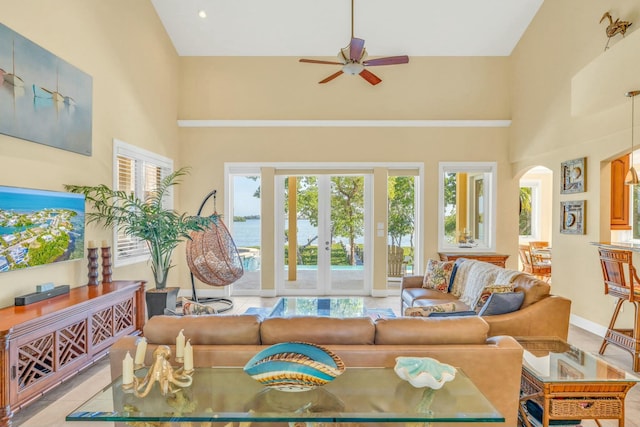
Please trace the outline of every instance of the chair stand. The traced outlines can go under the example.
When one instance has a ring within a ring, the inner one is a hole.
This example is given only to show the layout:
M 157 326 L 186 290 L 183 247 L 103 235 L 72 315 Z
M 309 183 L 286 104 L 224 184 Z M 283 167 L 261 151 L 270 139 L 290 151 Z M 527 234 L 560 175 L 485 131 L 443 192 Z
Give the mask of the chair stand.
M 611 320 L 599 351 L 599 354 L 603 355 L 607 345 L 611 344 L 629 352 L 632 356 L 633 360 L 633 372 L 640 372 L 640 332 L 638 314 L 638 307 L 639 301 L 631 301 L 634 307 L 634 322 L 633 329 L 616 329 L 615 324 L 624 302 L 629 300 L 619 297 Z

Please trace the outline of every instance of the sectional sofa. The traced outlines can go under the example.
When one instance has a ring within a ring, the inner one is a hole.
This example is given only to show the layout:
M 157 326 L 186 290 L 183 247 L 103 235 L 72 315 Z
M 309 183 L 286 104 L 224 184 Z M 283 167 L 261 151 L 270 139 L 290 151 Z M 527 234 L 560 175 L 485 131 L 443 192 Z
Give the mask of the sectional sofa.
M 438 263 L 432 270 L 442 267 L 451 267 L 450 276 L 441 271 L 433 274 L 439 280 L 429 280 L 429 267 L 426 276 L 416 275 L 403 277 L 401 284 L 401 312 L 407 315 L 437 316 L 476 315 L 480 314 L 489 326 L 489 336 L 507 335 L 512 336 L 555 336 L 566 340 L 568 334 L 571 304 L 570 299 L 550 294 L 551 288 L 549 284 L 528 274 L 513 270 L 506 269 L 481 261 L 460 258 L 453 264 Z M 479 303 L 490 304 L 495 301 L 505 301 L 512 297 L 516 297 L 516 305 L 510 302 L 502 307 L 498 304 L 493 304 L 494 310 L 478 310 Z M 502 287 L 506 295 L 492 295 L 491 292 Z M 437 307 L 447 311 L 438 313 Z

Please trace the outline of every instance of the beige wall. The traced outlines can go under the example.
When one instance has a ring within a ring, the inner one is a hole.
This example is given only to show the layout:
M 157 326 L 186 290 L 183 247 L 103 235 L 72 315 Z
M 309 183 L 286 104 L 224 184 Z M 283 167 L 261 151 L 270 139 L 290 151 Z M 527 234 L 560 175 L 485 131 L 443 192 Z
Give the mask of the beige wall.
M 180 132 L 183 162 L 193 167 L 192 175 L 195 179 L 188 192 L 183 190 L 181 204 L 187 210 L 194 211 L 205 195 L 213 189 L 219 189 L 219 204 L 224 198 L 224 162 L 295 162 L 300 164 L 307 162 L 424 162 L 425 184 L 423 193 L 425 214 L 424 221 L 425 257 L 437 257 L 437 225 L 438 161 L 498 161 L 498 198 L 500 205 L 497 215 L 497 251 L 512 254 L 509 262 L 512 267 L 517 267 L 518 181 L 510 177 L 510 166 L 507 160 L 507 128 L 453 129 L 412 128 L 406 129 L 384 128 L 184 128 Z M 386 187 L 377 193 L 377 197 L 386 197 Z M 183 264 L 181 275 L 189 274 Z M 263 263 L 262 268 L 270 268 Z
M 179 117 L 184 120 L 435 120 L 482 120 L 509 119 L 508 58 L 412 58 L 408 65 L 372 68 L 384 81 L 372 87 L 358 76 L 343 75 L 325 86 L 316 82 L 336 71 L 333 66 L 299 63 L 296 58 L 217 58 L 188 57 L 180 59 L 181 83 Z M 510 166 L 507 161 L 507 128 L 364 128 L 329 126 L 325 127 L 213 128 L 181 128 L 182 162 L 192 166 L 196 184 L 184 193 L 180 203 L 186 209 L 197 206 L 205 195 L 215 187 L 224 201 L 224 166 L 226 162 L 274 163 L 279 162 L 311 163 L 316 162 L 425 162 L 424 221 L 425 257 L 437 257 L 437 227 L 438 161 L 498 161 L 499 199 L 501 203 L 497 221 L 499 225 L 497 244 L 498 251 L 512 254 L 512 266 L 517 266 L 517 215 L 509 215 L 509 205 L 517 213 L 517 181 L 510 176 Z M 376 290 L 385 285 L 385 272 L 380 268 L 374 282 Z M 273 266 L 262 262 L 263 278 L 273 279 Z M 374 200 L 381 200 L 386 197 L 386 186 L 375 191 Z M 273 247 L 273 235 L 265 241 L 263 235 L 263 247 Z M 386 256 L 386 240 L 383 250 L 374 248 L 374 255 Z M 188 275 L 184 261 L 180 269 L 182 276 Z M 263 287 L 271 289 L 274 283 L 263 282 Z
M 178 64 L 177 55 L 150 2 L 125 0 L 60 0 L 55 2 L 44 0 L 24 0 L 18 1 L 0 0 L 0 22 L 87 73 L 93 77 L 93 155 L 89 157 L 2 135 L 0 135 L 0 185 L 15 186 L 62 191 L 64 183 L 87 184 L 112 183 L 112 139 L 116 138 L 178 160 L 177 129 L 176 125 Z M 87 278 L 86 259 L 0 274 L 0 306 L 12 305 L 15 296 L 35 291 L 35 285 L 45 282 L 75 286 L 86 283 Z M 114 279 L 151 278 L 148 267 L 143 263 L 128 267 L 114 269 Z M 87 227 L 87 239 L 112 241 L 111 234 L 101 228 Z
M 296 119 L 304 120 L 359 119 L 510 119 L 508 76 L 508 58 L 434 58 L 412 57 L 409 64 L 369 68 L 384 81 L 373 87 L 358 76 L 343 75 L 328 84 L 317 84 L 319 80 L 337 71 L 337 66 L 301 63 L 292 57 L 185 57 L 180 60 L 181 79 L 179 113 L 180 119 Z
M 515 176 L 534 165 L 543 165 L 553 170 L 553 291 L 573 300 L 572 310 L 577 320 L 588 326 L 602 327 L 608 323 L 613 307 L 612 298 L 603 295 L 602 277 L 596 249 L 590 242 L 608 239 L 609 184 L 606 165 L 610 159 L 630 150 L 630 100 L 623 95 L 626 91 L 640 88 L 640 34 L 634 24 L 624 39 L 620 36 L 615 36 L 606 52 L 605 23 L 597 24 L 608 6 L 613 16 L 637 23 L 640 13 L 638 2 L 634 0 L 617 0 L 605 5 L 596 0 L 545 1 L 512 56 L 512 125 L 510 139 L 511 158 Z M 587 200 L 586 235 L 580 236 L 559 234 L 559 210 L 560 200 Z M 587 156 L 587 192 L 560 196 L 560 162 Z M 601 169 L 605 175 L 601 182 Z

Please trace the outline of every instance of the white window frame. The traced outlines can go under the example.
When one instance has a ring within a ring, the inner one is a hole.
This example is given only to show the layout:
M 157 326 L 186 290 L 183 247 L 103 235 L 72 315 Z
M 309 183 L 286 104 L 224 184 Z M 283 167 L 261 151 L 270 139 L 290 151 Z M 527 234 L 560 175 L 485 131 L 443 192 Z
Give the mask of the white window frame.
M 531 202 L 532 207 L 531 212 L 531 235 L 520 235 L 521 240 L 532 240 L 534 241 L 541 240 L 540 232 L 541 210 L 540 190 L 541 186 L 541 180 L 521 180 L 518 188 L 525 187 L 529 187 L 532 189 Z
M 173 160 L 152 152 L 135 146 L 116 139 L 113 139 L 113 188 L 118 189 L 119 178 L 118 157 L 126 157 L 134 161 L 135 175 L 136 178 L 134 191 L 137 196 L 141 196 L 144 192 L 144 188 L 145 184 L 144 179 L 145 175 L 143 172 L 145 165 L 152 165 L 161 169 L 161 177 L 163 178 L 173 172 Z M 132 255 L 123 255 L 122 251 L 119 247 L 118 230 L 114 227 L 113 234 L 113 240 L 114 244 L 113 257 L 114 267 L 123 266 L 141 262 L 147 262 L 149 258 L 148 248 L 144 242 L 138 241 Z M 167 209 L 173 209 L 173 193 L 170 189 L 167 192 L 164 204 Z
M 439 162 L 439 185 L 438 208 L 438 252 L 469 252 L 471 249 L 461 248 L 456 244 L 447 243 L 445 236 L 444 193 L 444 177 L 446 173 L 476 173 L 480 172 L 488 174 L 486 183 L 485 181 L 485 188 L 489 193 L 484 204 L 486 219 L 486 226 L 488 230 L 484 242 L 478 242 L 478 245 L 471 250 L 475 252 L 495 252 L 496 232 L 497 196 L 497 183 L 498 179 L 496 162 Z

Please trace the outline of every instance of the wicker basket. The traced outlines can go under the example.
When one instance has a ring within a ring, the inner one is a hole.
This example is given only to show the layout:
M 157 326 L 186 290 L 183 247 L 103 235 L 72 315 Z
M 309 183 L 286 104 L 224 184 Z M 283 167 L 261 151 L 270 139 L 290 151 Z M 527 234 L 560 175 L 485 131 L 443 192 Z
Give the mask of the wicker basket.
M 549 403 L 550 407 L 550 417 L 595 418 L 619 418 L 624 403 L 618 398 L 599 398 L 595 399 L 583 398 L 568 398 L 566 399 L 551 399 Z

